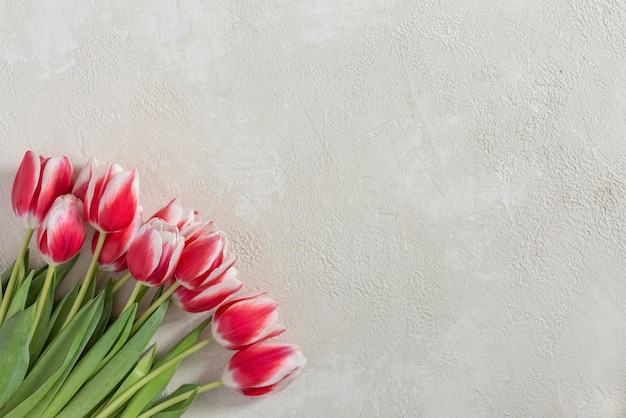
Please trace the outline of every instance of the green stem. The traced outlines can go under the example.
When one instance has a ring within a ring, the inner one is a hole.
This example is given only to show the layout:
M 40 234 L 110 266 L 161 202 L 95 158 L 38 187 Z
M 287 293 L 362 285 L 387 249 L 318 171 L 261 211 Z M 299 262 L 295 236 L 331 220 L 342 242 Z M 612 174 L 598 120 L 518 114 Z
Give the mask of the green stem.
M 184 359 L 185 358 L 201 349 L 213 341 L 213 337 L 210 337 L 194 345 L 150 372 L 127 389 L 116 398 L 112 399 L 110 402 L 95 418 L 104 418 L 109 416 L 119 408 L 146 384 L 168 369 Z
M 180 285 L 180 283 L 176 281 L 153 303 L 150 306 L 135 322 L 131 330 L 131 335 L 135 333 L 158 307 L 169 298 Z
M 56 266 L 49 265 L 43 286 L 38 296 L 36 304 L 35 316 L 32 329 L 31 327 L 31 340 L 34 335 L 38 325 L 42 313 L 46 298 L 52 284 L 54 274 L 56 270 Z
M 132 275 L 129 271 L 127 274 L 115 282 L 113 289 L 113 293 L 116 293 L 132 276 Z
M 104 244 L 106 236 L 106 233 L 100 232 L 96 247 L 94 251 L 93 256 L 84 280 L 82 284 L 78 295 L 62 327 L 63 329 L 72 320 L 80 308 L 90 285 L 91 281 L 95 279 L 95 275 L 98 264 L 98 260 Z
M 2 302 L 0 305 L 0 327 L 2 327 L 12 299 L 14 289 L 16 285 L 18 272 L 21 264 L 22 264 L 24 255 L 27 250 L 34 231 L 34 228 L 28 228 L 23 242 L 13 267 Z
M 137 281 L 129 298 L 127 302 L 122 310 L 122 312 L 126 311 L 135 301 L 140 292 L 144 285 L 141 282 Z
M 184 401 L 189 398 L 196 389 L 194 389 L 167 400 L 161 403 L 141 414 L 138 418 L 149 418 L 166 409 L 180 402 Z M 223 381 L 216 381 L 197 388 L 197 394 L 198 394 L 214 389 L 223 385 Z

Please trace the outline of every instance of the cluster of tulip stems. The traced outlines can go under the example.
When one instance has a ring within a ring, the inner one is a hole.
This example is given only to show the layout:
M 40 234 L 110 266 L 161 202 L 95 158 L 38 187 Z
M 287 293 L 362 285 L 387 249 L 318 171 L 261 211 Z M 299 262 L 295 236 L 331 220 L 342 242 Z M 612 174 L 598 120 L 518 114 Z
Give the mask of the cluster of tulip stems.
M 228 251 L 226 235 L 211 221 L 201 221 L 196 210 L 183 208 L 177 198 L 145 220 L 138 200 L 139 178 L 136 170 L 126 170 L 117 164 L 90 160 L 74 179 L 72 165 L 67 157 L 44 158 L 28 150 L 19 167 L 12 188 L 12 209 L 26 226 L 26 235 L 15 261 L 0 278 L 0 416 L 7 418 L 29 417 L 125 417 L 177 417 L 183 414 L 199 394 L 223 385 L 246 396 L 262 396 L 282 389 L 300 374 L 306 361 L 299 347 L 289 344 L 269 343 L 265 341 L 286 330 L 278 321 L 278 304 L 264 293 L 234 296 L 242 287 L 234 265 L 237 257 Z M 205 384 L 186 384 L 164 397 L 164 392 L 182 360 L 206 346 L 213 341 L 234 352 L 220 380 Z M 190 313 L 209 312 L 210 316 L 168 350 L 157 356 L 155 346 L 148 347 L 171 303 Z M 91 245 L 92 258 L 85 276 L 61 296 L 58 287 L 75 263 L 90 227 L 94 229 Z M 37 270 L 29 268 L 29 244 L 34 235 L 39 253 L 46 264 Z M 124 308 L 113 309 L 113 302 L 128 281 L 135 281 Z M 128 272 L 117 280 L 98 278 L 100 272 Z M 210 326 L 210 338 L 200 336 Z M 147 294 L 149 299 L 138 305 Z

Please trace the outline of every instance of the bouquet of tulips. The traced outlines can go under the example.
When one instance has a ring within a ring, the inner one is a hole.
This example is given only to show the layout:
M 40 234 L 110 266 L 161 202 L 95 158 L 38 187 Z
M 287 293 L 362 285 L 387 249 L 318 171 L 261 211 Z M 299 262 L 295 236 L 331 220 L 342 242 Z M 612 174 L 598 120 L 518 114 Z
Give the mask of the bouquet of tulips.
M 299 347 L 288 344 L 269 344 L 264 341 L 285 331 L 278 321 L 278 304 L 263 292 L 231 298 L 242 286 L 234 266 L 237 257 L 228 251 L 226 235 L 211 221 L 203 223 L 195 210 L 184 210 L 177 198 L 145 220 L 138 202 L 138 172 L 123 169 L 120 165 L 90 160 L 73 180 L 72 165 L 67 157 L 44 158 L 28 150 L 19 166 L 12 189 L 12 203 L 15 214 L 26 226 L 26 235 L 15 261 L 0 278 L 0 416 L 7 418 L 29 417 L 125 417 L 179 417 L 186 411 L 197 395 L 223 385 L 247 396 L 261 396 L 280 390 L 299 375 L 306 362 Z M 234 352 L 220 380 L 205 384 L 185 384 L 169 394 L 163 394 L 178 367 L 185 358 L 213 341 Z M 210 316 L 166 351 L 157 355 L 156 347 L 149 345 L 171 303 L 189 313 L 210 312 Z M 91 245 L 92 258 L 83 280 L 79 280 L 64 294 L 57 288 L 73 267 L 91 226 L 94 230 Z M 121 311 L 112 307 L 122 285 L 133 279 L 133 289 Z M 34 234 L 38 251 L 46 264 L 36 270 L 30 268 L 29 245 Z M 127 273 L 117 280 L 98 277 L 102 271 Z M 202 337 L 203 330 L 210 325 L 210 337 Z

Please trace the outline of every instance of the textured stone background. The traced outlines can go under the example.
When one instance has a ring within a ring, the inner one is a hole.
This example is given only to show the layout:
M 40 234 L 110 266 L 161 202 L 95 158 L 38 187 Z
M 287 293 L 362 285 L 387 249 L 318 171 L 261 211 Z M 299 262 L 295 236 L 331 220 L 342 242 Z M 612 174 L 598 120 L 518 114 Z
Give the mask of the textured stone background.
M 301 379 L 282 393 L 254 402 L 221 389 L 201 396 L 187 416 L 261 417 L 490 416 L 626 416 L 626 211 L 626 4 L 615 0 L 427 1 L 165 1 L 6 0 L 0 2 L 0 223 L 0 260 L 6 265 L 17 250 L 22 231 L 10 215 L 9 193 L 12 175 L 26 148 L 45 154 L 67 154 L 78 165 L 91 156 L 139 167 L 142 203 L 149 214 L 175 195 L 219 224 L 230 236 L 248 290 L 267 289 L 280 303 L 288 332 L 278 339 L 301 344 L 310 363 Z M 208 382 L 219 377 L 228 353 L 213 346 L 185 363 L 175 382 Z M 165 346 L 192 324 L 188 317 L 173 312 L 159 340 Z

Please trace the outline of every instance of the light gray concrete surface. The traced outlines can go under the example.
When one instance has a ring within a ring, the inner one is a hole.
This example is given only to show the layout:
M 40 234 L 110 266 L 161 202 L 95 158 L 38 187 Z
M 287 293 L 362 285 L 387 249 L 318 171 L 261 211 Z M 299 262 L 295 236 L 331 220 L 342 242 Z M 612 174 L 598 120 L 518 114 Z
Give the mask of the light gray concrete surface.
M 92 156 L 140 169 L 142 203 L 149 214 L 175 195 L 228 232 L 247 290 L 268 290 L 280 303 L 288 332 L 278 339 L 302 345 L 309 363 L 301 379 L 280 394 L 254 402 L 222 389 L 202 395 L 186 416 L 261 417 L 500 417 L 617 417 L 626 415 L 626 196 L 626 4 L 616 0 L 488 1 L 353 1 L 131 1 L 25 0 L 0 2 L 0 228 L 0 260 L 8 264 L 23 232 L 11 216 L 9 200 L 12 175 L 26 148 L 48 155 L 67 154 L 77 165 Z M 184 364 L 175 383 L 218 379 L 228 353 L 213 346 Z M 158 340 L 166 347 L 194 320 L 173 311 Z

